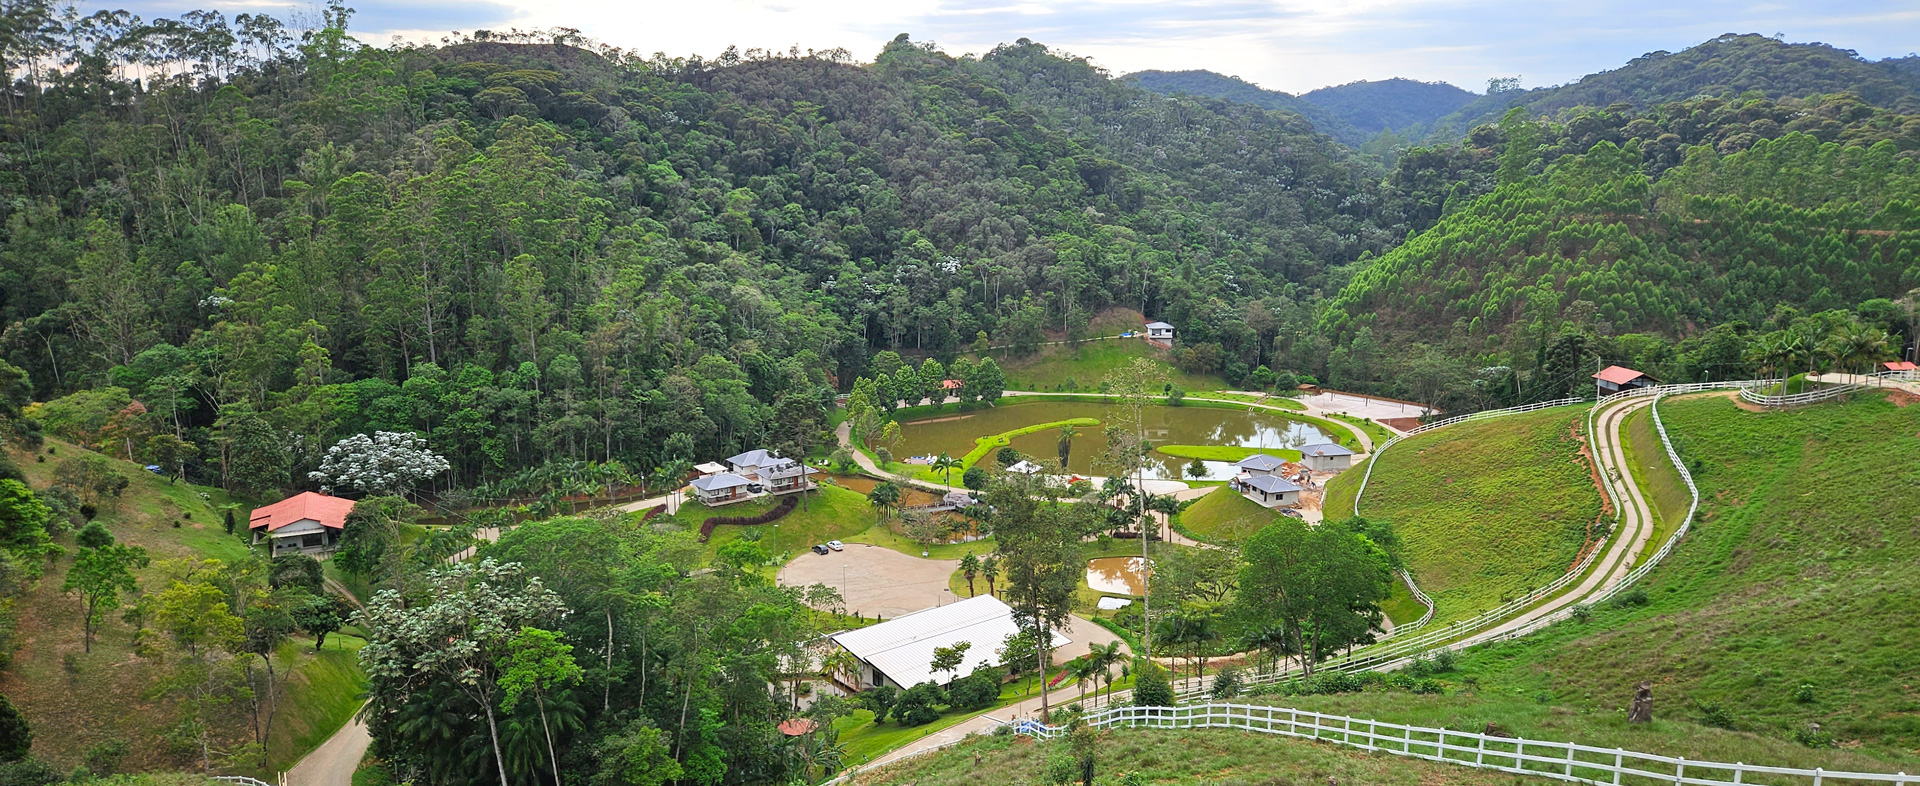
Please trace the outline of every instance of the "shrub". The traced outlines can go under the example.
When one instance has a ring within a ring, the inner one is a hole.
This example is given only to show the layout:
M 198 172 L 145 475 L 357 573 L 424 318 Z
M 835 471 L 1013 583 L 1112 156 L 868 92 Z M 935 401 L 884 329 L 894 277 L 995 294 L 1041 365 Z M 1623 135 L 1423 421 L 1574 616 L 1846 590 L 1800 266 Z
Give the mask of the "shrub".
M 1079 764 L 1071 755 L 1064 751 L 1056 751 L 1048 758 L 1046 766 L 1048 781 L 1055 786 L 1063 786 L 1074 783 L 1079 778 L 1080 770 Z
M 1136 658 L 1133 668 L 1136 682 L 1133 693 L 1133 705 L 1138 706 L 1173 706 L 1175 702 L 1173 691 L 1166 672 L 1160 665 L 1149 660 Z
M 1240 671 L 1237 666 L 1227 666 L 1217 673 L 1210 687 L 1210 695 L 1216 699 L 1227 699 L 1235 697 L 1241 692 L 1242 686 Z
M 1830 747 L 1833 743 L 1832 735 L 1822 730 L 1821 726 L 1816 722 L 1809 722 L 1808 724 L 1795 730 L 1792 734 L 1792 739 L 1796 742 L 1810 748 L 1823 748 Z
M 967 468 L 963 474 L 963 486 L 968 489 L 978 491 L 984 489 L 989 482 L 990 477 L 986 470 L 977 465 Z
M 949 687 L 948 692 L 951 705 L 956 709 L 972 711 L 988 708 L 998 701 L 1002 672 L 998 669 L 987 666 L 982 666 L 966 677 L 956 681 Z
M 33 737 L 27 720 L 5 696 L 0 696 L 0 762 L 18 762 L 26 757 L 31 746 Z
M 1803 684 L 1796 687 L 1792 694 L 1794 701 L 1804 704 L 1812 703 L 1817 699 L 1815 687 L 1811 684 Z
M 1646 606 L 1651 600 L 1644 589 L 1636 588 L 1611 599 L 1610 605 L 1616 608 L 1622 608 Z
M 1010 466 L 1017 463 L 1021 460 L 1021 454 L 1016 450 L 1010 447 L 1000 448 L 995 455 L 996 462 L 1003 467 Z
M 84 755 L 85 766 L 93 775 L 100 776 L 111 775 L 119 771 L 120 764 L 131 751 L 131 747 L 127 740 L 115 737 L 103 741 L 89 748 Z
M 1590 604 L 1577 604 L 1569 610 L 1569 618 L 1577 623 L 1584 623 L 1590 620 L 1592 614 L 1592 610 Z
M 38 759 L 26 758 L 0 766 L 0 786 L 49 786 L 62 780 L 61 774 L 50 765 Z
M 855 703 L 861 707 L 870 710 L 874 715 L 874 722 L 877 724 L 885 720 L 899 696 L 899 692 L 897 688 L 891 685 L 881 685 L 860 693 L 855 698 Z
M 923 682 L 904 691 L 894 705 L 892 711 L 895 722 L 902 726 L 919 726 L 935 721 L 941 715 L 936 705 L 946 704 L 948 700 L 947 693 L 934 683 Z
M 100 548 L 115 543 L 115 538 L 105 525 L 98 521 L 91 521 L 81 528 L 76 535 L 76 544 L 85 548 Z
M 1736 729 L 1736 721 L 1731 711 L 1720 704 L 1696 702 L 1696 707 L 1700 714 L 1700 722 L 1704 725 L 1730 730 Z

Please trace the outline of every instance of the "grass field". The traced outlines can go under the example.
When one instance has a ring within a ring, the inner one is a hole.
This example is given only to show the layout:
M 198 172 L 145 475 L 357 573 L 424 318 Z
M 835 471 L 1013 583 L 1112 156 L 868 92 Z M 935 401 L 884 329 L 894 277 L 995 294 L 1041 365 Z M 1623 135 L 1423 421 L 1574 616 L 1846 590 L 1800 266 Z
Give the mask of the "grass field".
M 1779 741 L 1818 723 L 1834 744 L 1904 760 L 1913 773 L 1920 744 L 1920 658 L 1912 646 L 1920 631 L 1911 600 L 1920 593 L 1920 466 L 1920 406 L 1895 406 L 1881 393 L 1860 393 L 1848 401 L 1777 412 L 1744 412 L 1723 396 L 1664 401 L 1660 410 L 1679 451 L 1693 469 L 1704 500 L 1693 530 L 1642 586 L 1646 605 L 1598 609 L 1587 624 L 1563 623 L 1527 638 L 1468 654 L 1461 668 L 1487 694 L 1538 696 L 1571 712 L 1609 718 L 1623 711 L 1631 684 L 1653 680 L 1659 714 L 1672 718 L 1715 718 L 1736 729 L 1772 736 L 1779 750 L 1769 764 L 1800 749 Z
M 836 539 L 845 541 L 866 530 L 877 521 L 877 514 L 869 505 L 865 495 L 839 487 L 823 485 L 818 492 L 808 494 L 802 505 L 777 521 L 753 526 L 720 525 L 713 532 L 704 554 L 710 558 L 722 546 L 753 532 L 758 533 L 758 544 L 775 564 L 783 564 L 816 544 Z M 672 521 L 696 533 L 707 518 L 716 516 L 741 517 L 758 515 L 776 506 L 780 498 L 769 496 L 719 507 L 710 507 L 688 500 L 674 514 L 657 516 L 655 522 Z
M 1280 516 L 1226 487 L 1202 496 L 1177 515 L 1177 525 L 1191 537 L 1205 541 L 1238 542 L 1277 520 Z
M 1584 408 L 1560 408 L 1461 424 L 1406 440 L 1378 457 L 1360 509 L 1362 515 L 1391 521 L 1403 542 L 1407 564 L 1421 586 L 1437 603 L 1435 621 L 1466 618 L 1552 580 L 1570 566 L 1589 526 L 1601 512 L 1600 496 L 1577 452 L 1585 442 L 1569 430 L 1583 419 Z M 1358 467 L 1329 481 L 1323 510 L 1350 511 L 1365 469 Z
M 1511 775 L 1271 737 L 1267 735 L 1224 729 L 1172 731 L 1125 729 L 1101 733 L 1096 746 L 1096 783 L 1120 783 L 1123 777 L 1137 772 L 1145 782 L 1157 786 L 1318 786 L 1322 784 L 1381 786 L 1488 786 L 1536 782 Z M 1044 782 L 1049 758 L 1065 750 L 1064 741 L 1037 742 L 1027 737 L 981 735 L 968 739 L 954 748 L 914 759 L 899 765 L 853 776 L 851 786 L 969 786 Z
M 132 744 L 123 769 L 168 769 L 196 763 L 166 747 L 167 730 L 179 719 L 173 699 L 152 692 L 156 683 L 172 674 L 171 661 L 143 659 L 132 655 L 132 632 L 116 612 L 102 623 L 91 653 L 82 651 L 79 599 L 58 590 L 76 550 L 70 533 L 55 539 L 68 552 L 46 567 L 43 576 L 15 602 L 21 646 L 0 678 L 0 690 L 25 713 L 36 734 L 32 754 L 64 769 L 76 766 L 90 747 L 118 737 Z M 158 561 L 191 557 L 236 560 L 249 554 L 245 542 L 224 532 L 222 513 L 231 505 L 242 526 L 255 502 L 234 497 L 216 488 L 169 482 L 131 463 L 116 460 L 113 467 L 130 481 L 123 495 L 100 509 L 98 520 L 107 524 L 120 542 L 142 546 Z M 269 751 L 272 762 L 288 764 L 339 726 L 357 704 L 359 672 L 350 643 L 344 640 L 315 657 L 310 639 L 293 638 L 277 658 L 282 694 Z M 13 454 L 35 489 L 47 486 L 59 459 L 84 453 L 83 449 L 50 438 L 46 445 L 54 451 L 43 464 L 29 454 Z M 237 702 L 215 717 L 222 747 L 251 738 L 251 724 L 244 702 Z M 162 578 L 158 565 L 138 572 L 143 590 L 153 590 Z
M 1656 530 L 1636 559 L 1636 564 L 1646 559 L 1659 549 L 1683 521 L 1691 501 L 1690 496 L 1661 443 L 1648 409 L 1641 409 L 1629 415 L 1623 424 L 1623 446 L 1629 466 L 1634 469 L 1634 481 L 1658 518 Z
M 1169 360 L 1169 352 L 1139 339 L 1114 339 L 1086 342 L 1076 349 L 1060 345 L 1043 347 L 1038 353 L 1024 357 L 998 351 L 990 353 L 1005 371 L 1008 390 L 1055 391 L 1097 391 L 1114 370 L 1130 365 L 1135 358 L 1147 358 L 1165 381 L 1190 392 L 1222 390 L 1229 386 L 1219 376 L 1188 374 L 1173 367 Z
M 1332 418 L 1351 425 L 1364 431 L 1373 442 L 1377 446 L 1393 438 L 1396 433 L 1369 419 L 1338 413 L 1328 413 Z
M 1301 457 L 1301 452 L 1297 450 L 1278 448 L 1253 448 L 1233 446 L 1201 445 L 1161 445 L 1154 449 L 1160 453 L 1177 458 L 1216 461 L 1237 462 L 1253 455 L 1263 453 L 1298 462 Z

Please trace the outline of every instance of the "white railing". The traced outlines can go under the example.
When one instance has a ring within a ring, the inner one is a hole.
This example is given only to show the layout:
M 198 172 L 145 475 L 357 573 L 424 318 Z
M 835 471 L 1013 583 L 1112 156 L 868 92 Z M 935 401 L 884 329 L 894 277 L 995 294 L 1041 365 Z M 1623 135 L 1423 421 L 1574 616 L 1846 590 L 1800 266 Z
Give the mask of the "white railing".
M 208 776 L 208 780 L 219 783 L 226 783 L 237 784 L 240 786 L 273 786 L 261 780 L 246 776 L 237 776 L 221 775 L 219 776 Z
M 1744 401 L 1768 408 L 1799 406 L 1832 399 L 1865 387 L 1862 383 L 1838 383 L 1825 386 L 1817 390 L 1785 395 L 1771 395 L 1759 393 L 1755 387 L 1741 387 L 1738 395 Z
M 1431 598 L 1418 586 L 1409 572 L 1403 568 L 1398 572 L 1404 584 L 1416 601 L 1422 604 L 1426 610 L 1422 617 L 1415 622 L 1404 626 L 1396 626 L 1394 630 L 1390 635 L 1399 635 L 1423 628 L 1433 618 L 1435 611 L 1435 605 Z
M 1920 776 L 1767 766 L 1704 761 L 1574 743 L 1501 736 L 1350 717 L 1275 706 L 1211 703 L 1173 707 L 1114 707 L 1085 716 L 1082 721 L 1095 728 L 1138 727 L 1168 729 L 1229 728 L 1301 738 L 1453 764 L 1603 786 L 1670 784 L 1677 786 L 1825 786 L 1829 784 L 1888 783 L 1898 786 L 1920 783 Z M 1067 729 L 1030 722 L 1018 725 L 1015 732 L 1043 739 L 1061 735 Z

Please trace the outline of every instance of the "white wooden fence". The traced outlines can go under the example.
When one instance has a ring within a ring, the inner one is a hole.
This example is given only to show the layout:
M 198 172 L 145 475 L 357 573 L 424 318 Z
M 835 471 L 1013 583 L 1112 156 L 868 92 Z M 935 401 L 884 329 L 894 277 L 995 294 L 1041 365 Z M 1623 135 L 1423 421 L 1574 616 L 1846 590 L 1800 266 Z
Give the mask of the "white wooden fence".
M 1566 742 L 1537 740 L 1401 724 L 1281 707 L 1226 703 L 1212 703 L 1167 707 L 1114 707 L 1085 716 L 1082 721 L 1096 728 L 1229 728 L 1322 741 L 1356 748 L 1473 767 L 1603 786 L 1757 786 L 1826 786 L 1830 784 L 1918 784 L 1920 776 L 1780 767 L 1695 760 Z M 1063 734 L 1067 729 L 1023 721 L 1015 732 L 1043 739 Z

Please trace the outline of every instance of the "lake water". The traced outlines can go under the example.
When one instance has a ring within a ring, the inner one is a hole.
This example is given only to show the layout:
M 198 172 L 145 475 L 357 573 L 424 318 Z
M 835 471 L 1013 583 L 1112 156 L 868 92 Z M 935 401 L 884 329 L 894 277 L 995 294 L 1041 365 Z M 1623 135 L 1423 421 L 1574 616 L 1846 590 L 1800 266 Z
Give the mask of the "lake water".
M 1086 577 L 1089 587 L 1098 592 L 1120 595 L 1139 596 L 1145 592 L 1145 577 L 1141 568 L 1145 561 L 1140 557 L 1111 557 L 1088 560 Z
M 1060 402 L 1012 403 L 956 415 L 944 415 L 902 423 L 903 446 L 896 456 L 949 454 L 957 458 L 973 449 L 975 439 L 1031 425 L 1083 417 L 1099 419 L 1102 425 L 1082 427 L 1073 442 L 1067 470 L 1075 474 L 1105 476 L 1112 471 L 1100 463 L 1105 449 L 1104 426 L 1114 421 L 1115 407 L 1104 403 Z M 1315 425 L 1273 414 L 1235 409 L 1154 406 L 1146 409 L 1146 425 L 1150 444 L 1205 445 L 1295 449 L 1310 444 L 1335 441 Z M 1049 430 L 1013 438 L 1011 447 L 1038 460 L 1053 462 L 1057 457 L 1058 430 Z M 1148 453 L 1145 476 L 1157 479 L 1185 479 L 1187 461 L 1155 452 Z M 1223 480 L 1234 475 L 1231 462 L 1205 462 L 1209 473 L 1202 479 Z

